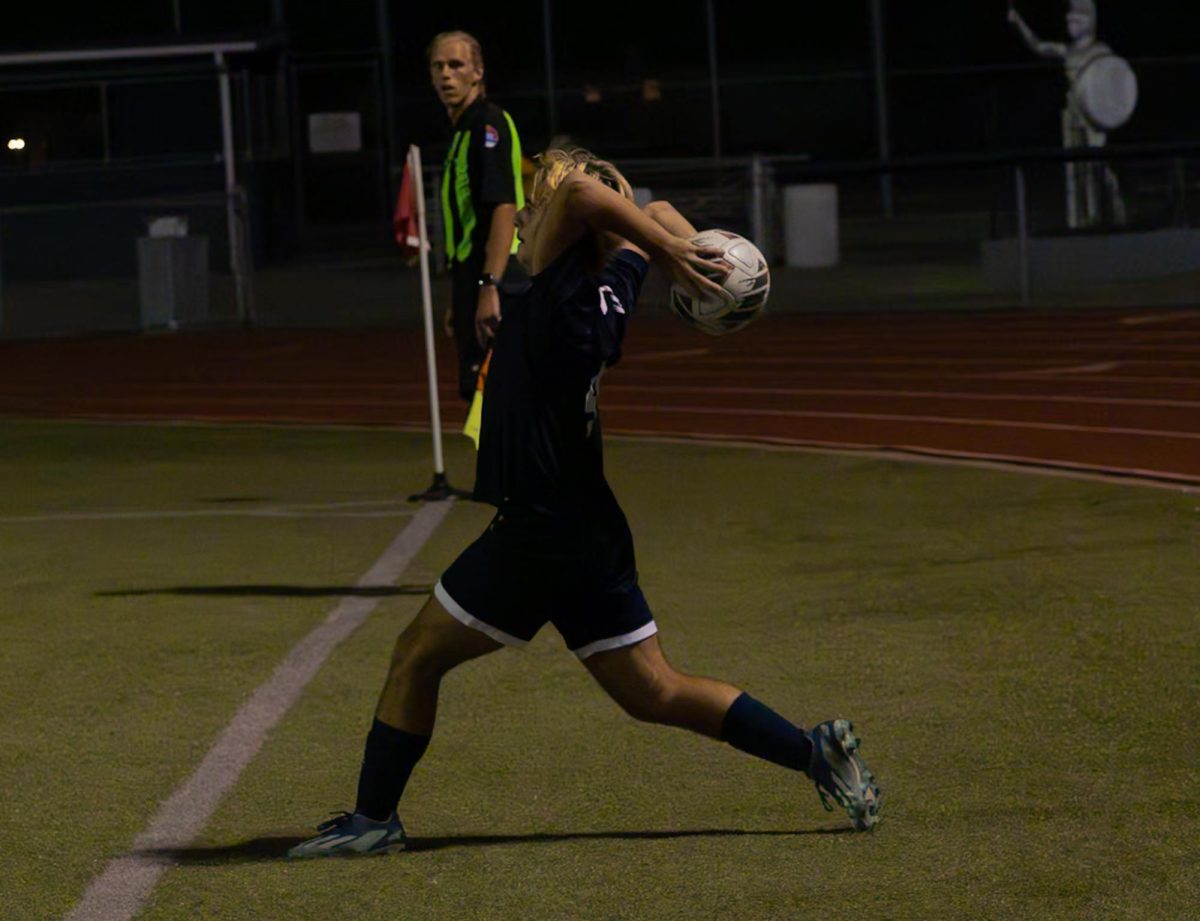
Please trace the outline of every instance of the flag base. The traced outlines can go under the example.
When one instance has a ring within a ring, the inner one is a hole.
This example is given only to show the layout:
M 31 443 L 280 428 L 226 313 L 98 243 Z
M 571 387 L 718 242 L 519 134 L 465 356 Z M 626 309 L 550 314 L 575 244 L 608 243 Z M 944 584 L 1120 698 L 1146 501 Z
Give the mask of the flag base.
M 468 499 L 472 497 L 472 492 L 456 488 L 450 485 L 444 473 L 435 473 L 432 484 L 426 491 L 409 496 L 409 501 L 443 501 L 453 498 L 463 498 Z

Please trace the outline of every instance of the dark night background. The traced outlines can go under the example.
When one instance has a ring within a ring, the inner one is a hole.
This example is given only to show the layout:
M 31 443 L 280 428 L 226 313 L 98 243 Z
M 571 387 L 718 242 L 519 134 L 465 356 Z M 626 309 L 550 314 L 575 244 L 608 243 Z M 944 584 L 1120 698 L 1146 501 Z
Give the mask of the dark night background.
M 551 139 L 541 1 L 443 4 L 385 0 L 391 33 L 390 56 L 380 53 L 380 4 L 373 0 L 134 0 L 105 4 L 48 1 L 6 5 L 1 52 L 250 39 L 264 43 L 263 52 L 232 57 L 239 172 L 251 191 L 270 252 L 276 251 L 301 228 L 387 217 L 393 169 L 408 142 L 421 143 L 434 163 L 449 132 L 426 76 L 424 50 L 433 33 L 459 27 L 477 34 L 484 46 L 490 95 L 512 112 L 529 152 Z M 19 157 L 0 148 L 0 205 L 220 189 L 220 118 L 211 57 L 163 61 L 0 67 L 0 135 L 29 139 Z M 868 161 L 878 157 L 869 1 L 784 5 L 775 0 L 715 0 L 722 154 L 808 155 L 817 161 Z M 1060 66 L 1033 58 L 1006 22 L 1006 2 L 891 2 L 884 3 L 891 155 L 897 157 L 1055 147 L 1059 140 L 1059 113 L 1064 85 Z M 596 6 L 551 2 L 558 131 L 613 158 L 709 156 L 714 152 L 705 2 L 610 1 Z M 1100 0 L 1099 33 L 1138 73 L 1142 98 L 1136 115 L 1111 141 L 1123 145 L 1200 140 L 1195 100 L 1200 97 L 1200 4 L 1174 5 L 1169 12 L 1137 0 Z M 315 157 L 307 152 L 303 124 L 308 112 L 345 110 L 362 113 L 364 151 Z M 1066 3 L 1027 0 L 1017 6 L 1043 39 L 1063 40 Z M 383 67 L 390 60 L 394 82 L 393 145 L 386 144 Z M 662 98 L 646 100 L 646 81 L 658 81 Z

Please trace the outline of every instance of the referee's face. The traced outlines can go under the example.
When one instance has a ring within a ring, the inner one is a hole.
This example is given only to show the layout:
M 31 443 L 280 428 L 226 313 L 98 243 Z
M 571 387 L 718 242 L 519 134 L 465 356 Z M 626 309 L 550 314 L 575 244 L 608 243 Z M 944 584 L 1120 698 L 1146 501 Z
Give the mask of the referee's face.
M 461 39 L 447 39 L 438 44 L 430 60 L 430 69 L 432 84 L 441 102 L 449 109 L 459 109 L 470 103 L 478 93 L 482 77 L 482 70 L 473 63 L 469 45 Z

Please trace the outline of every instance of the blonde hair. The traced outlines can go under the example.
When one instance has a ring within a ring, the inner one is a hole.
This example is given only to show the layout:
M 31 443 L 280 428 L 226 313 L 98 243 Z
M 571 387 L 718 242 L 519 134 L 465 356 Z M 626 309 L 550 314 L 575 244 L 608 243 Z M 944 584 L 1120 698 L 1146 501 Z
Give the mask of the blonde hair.
M 433 57 L 439 45 L 443 42 L 449 40 L 457 40 L 466 43 L 470 52 L 472 65 L 479 70 L 484 70 L 484 62 L 480 42 L 472 35 L 462 30 L 452 30 L 437 34 L 431 41 L 427 48 L 427 63 L 432 64 Z
M 634 200 L 632 187 L 614 164 L 599 158 L 588 150 L 578 147 L 568 146 L 550 149 L 534 157 L 537 167 L 529 197 L 531 206 L 536 208 L 545 203 L 568 175 L 578 171 L 595 178 L 630 201 Z

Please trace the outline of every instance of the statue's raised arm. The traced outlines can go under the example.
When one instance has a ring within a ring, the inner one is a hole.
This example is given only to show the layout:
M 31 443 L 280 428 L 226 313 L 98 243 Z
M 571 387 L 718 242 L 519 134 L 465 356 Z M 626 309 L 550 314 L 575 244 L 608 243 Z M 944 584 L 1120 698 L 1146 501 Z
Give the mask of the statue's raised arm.
M 1010 5 L 1008 11 L 1008 20 L 1016 29 L 1029 49 L 1041 57 L 1066 59 L 1067 54 L 1067 46 L 1063 43 L 1043 41 L 1037 37 L 1017 11 L 1014 6 Z

